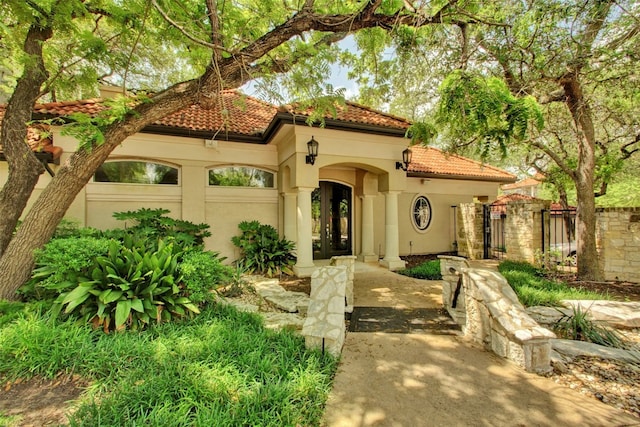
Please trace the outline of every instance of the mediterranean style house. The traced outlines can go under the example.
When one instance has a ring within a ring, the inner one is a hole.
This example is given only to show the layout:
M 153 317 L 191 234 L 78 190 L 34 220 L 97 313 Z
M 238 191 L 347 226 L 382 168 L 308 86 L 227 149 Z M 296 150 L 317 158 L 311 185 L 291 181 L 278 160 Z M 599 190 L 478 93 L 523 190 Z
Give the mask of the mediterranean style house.
M 490 202 L 496 199 L 500 184 L 515 182 L 516 177 L 505 171 L 429 147 L 413 146 L 408 151 L 409 141 L 405 136 L 410 123 L 404 119 L 349 102 L 324 117 L 324 126 L 306 124 L 310 110 L 291 105 L 277 107 L 235 91 L 220 93 L 219 107 L 206 110 L 196 104 L 166 117 L 126 140 L 110 157 L 80 193 L 65 216 L 83 225 L 105 229 L 125 225 L 111 217 L 113 212 L 133 210 L 143 207 L 169 209 L 174 217 L 210 225 L 212 234 L 205 244 L 209 249 L 220 252 L 230 263 L 240 255 L 231 242 L 240 222 L 255 220 L 274 226 L 283 237 L 295 242 L 297 251 L 296 275 L 307 276 L 315 269 L 314 260 L 340 255 L 354 255 L 366 262 L 378 261 L 389 269 L 403 268 L 402 255 L 446 252 L 455 249 L 456 206 L 475 200 Z M 51 126 L 47 139 L 28 138 L 41 160 L 48 163 L 52 172 L 78 148 L 78 141 L 62 132 L 63 126 Z M 101 99 L 38 104 L 33 119 L 65 116 L 77 112 L 93 114 L 107 108 Z M 0 185 L 7 179 L 7 162 L 0 162 Z M 41 177 L 34 195 L 48 183 L 49 174 Z

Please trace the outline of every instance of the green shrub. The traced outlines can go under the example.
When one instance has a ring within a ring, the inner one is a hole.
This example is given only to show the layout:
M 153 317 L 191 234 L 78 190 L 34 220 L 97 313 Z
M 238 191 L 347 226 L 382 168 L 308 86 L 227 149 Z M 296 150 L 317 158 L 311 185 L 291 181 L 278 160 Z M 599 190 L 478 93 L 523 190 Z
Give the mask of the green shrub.
M 243 221 L 238 226 L 241 231 L 241 235 L 232 237 L 232 243 L 242 251 L 240 263 L 247 272 L 258 272 L 271 276 L 282 273 L 289 274 L 293 274 L 291 268 L 295 262 L 295 258 L 292 254 L 294 247 L 294 243 L 285 239 L 280 239 L 277 232 L 273 226 L 260 224 L 258 221 Z
M 51 239 L 67 238 L 76 237 L 101 237 L 101 231 L 94 228 L 88 227 L 80 227 L 78 221 L 69 219 L 63 218 L 59 223 Z
M 432 280 L 441 280 L 442 278 L 440 267 L 440 260 L 431 260 L 412 268 L 399 271 L 400 274 L 415 278 L 421 279 Z
M 503 261 L 498 268 L 501 274 L 505 277 L 509 284 L 515 291 L 521 303 L 525 306 L 556 306 L 560 305 L 560 301 L 566 299 L 608 299 L 608 296 L 594 292 L 569 287 L 564 283 L 552 280 L 546 279 L 541 271 L 530 264 L 525 262 Z
M 93 265 L 94 259 L 107 253 L 112 240 L 104 238 L 88 237 L 70 237 L 53 239 L 41 249 L 35 250 L 35 259 L 36 267 L 32 274 L 32 278 L 18 291 L 27 299 L 41 299 L 54 298 L 60 290 L 77 283 L 77 278 L 87 274 L 88 269 Z
M 222 264 L 224 258 L 220 258 L 218 254 L 210 251 L 193 250 L 186 253 L 177 267 L 182 277 L 185 293 L 193 303 L 198 304 L 213 301 L 213 295 L 211 291 L 217 289 L 229 281 L 233 273 L 233 268 Z
M 187 221 L 174 219 L 165 215 L 171 211 L 164 209 L 154 209 L 142 208 L 135 211 L 118 212 L 113 214 L 114 218 L 124 221 L 134 221 L 136 224 L 128 228 L 125 233 L 141 235 L 152 240 L 160 238 L 173 238 L 179 246 L 185 247 L 192 246 L 202 246 L 204 242 L 204 238 L 211 236 L 208 224 L 197 224 Z
M 51 287 L 62 291 L 54 303 L 54 316 L 64 308 L 66 313 L 90 322 L 96 327 L 101 327 L 106 331 L 128 327 L 135 329 L 143 328 L 153 321 L 159 322 L 199 312 L 198 308 L 184 295 L 178 285 L 182 281 L 177 265 L 183 251 L 171 243 L 167 244 L 161 238 L 157 244 L 157 251 L 149 252 L 147 240 L 126 236 L 124 242 L 110 241 L 107 255 L 96 257 L 86 276 L 78 276 L 75 283 L 70 282 Z

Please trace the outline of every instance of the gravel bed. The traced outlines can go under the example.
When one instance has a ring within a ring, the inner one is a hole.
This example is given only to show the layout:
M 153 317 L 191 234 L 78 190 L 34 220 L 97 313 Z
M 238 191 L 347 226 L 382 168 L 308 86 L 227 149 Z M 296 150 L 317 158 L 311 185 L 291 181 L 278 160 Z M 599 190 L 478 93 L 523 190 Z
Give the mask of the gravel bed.
M 551 378 L 554 382 L 575 390 L 630 413 L 635 416 L 640 418 L 640 364 L 632 364 L 614 360 L 606 360 L 595 357 L 579 357 L 566 364 L 566 370 L 562 369 L 563 373 L 556 370 L 551 374 Z M 629 341 L 640 345 L 640 329 L 628 331 L 621 331 Z

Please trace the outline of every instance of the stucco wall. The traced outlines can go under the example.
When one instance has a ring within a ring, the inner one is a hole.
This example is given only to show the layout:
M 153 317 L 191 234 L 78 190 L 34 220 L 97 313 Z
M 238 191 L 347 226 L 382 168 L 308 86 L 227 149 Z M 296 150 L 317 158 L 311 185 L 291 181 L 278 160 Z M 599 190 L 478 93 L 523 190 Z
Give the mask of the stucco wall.
M 407 191 L 401 195 L 399 203 L 400 239 L 400 255 L 435 253 L 452 251 L 455 238 L 454 225 L 454 210 L 451 206 L 455 206 L 458 211 L 460 203 L 471 203 L 474 197 L 483 197 L 494 198 L 498 190 L 498 183 L 458 180 L 408 178 Z M 414 227 L 412 220 L 412 203 L 417 195 L 426 196 L 430 202 L 432 211 L 431 225 L 422 233 Z
M 385 256 L 385 191 L 398 192 L 399 249 L 400 255 L 431 253 L 450 251 L 454 240 L 452 205 L 471 202 L 474 197 L 493 199 L 497 193 L 498 183 L 458 180 L 407 178 L 404 171 L 394 169 L 408 141 L 404 138 L 302 126 L 283 125 L 270 144 L 265 145 L 219 141 L 208 147 L 204 139 L 146 134 L 137 134 L 129 138 L 111 154 L 111 159 L 136 159 L 169 164 L 179 169 L 179 185 L 134 185 L 90 182 L 78 196 L 66 216 L 78 220 L 80 224 L 105 229 L 125 225 L 112 217 L 113 212 L 160 207 L 170 209 L 172 217 L 210 224 L 213 236 L 205 241 L 208 248 L 219 252 L 231 261 L 239 256 L 229 239 L 238 232 L 237 225 L 244 220 L 254 220 L 273 225 L 284 235 L 283 194 L 295 195 L 298 187 L 315 188 L 320 180 L 339 182 L 352 188 L 352 242 L 354 255 L 361 254 L 362 196 L 372 197 L 374 214 L 373 239 L 374 253 L 380 257 Z M 207 180 L 207 168 L 227 165 L 246 165 L 276 172 L 276 189 L 250 189 L 234 187 L 209 187 Z M 414 229 L 411 218 L 412 202 L 417 195 L 427 196 L 432 206 L 432 221 L 425 233 Z M 78 146 L 73 138 L 61 135 L 58 127 L 53 130 L 55 144 L 64 148 L 63 163 Z M 312 136 L 320 143 L 319 156 L 314 165 L 305 164 L 306 143 Z M 51 178 L 43 174 L 34 195 L 38 195 Z M 6 180 L 7 167 L 5 162 L 0 162 L 0 184 Z M 295 226 L 289 230 L 295 236 Z

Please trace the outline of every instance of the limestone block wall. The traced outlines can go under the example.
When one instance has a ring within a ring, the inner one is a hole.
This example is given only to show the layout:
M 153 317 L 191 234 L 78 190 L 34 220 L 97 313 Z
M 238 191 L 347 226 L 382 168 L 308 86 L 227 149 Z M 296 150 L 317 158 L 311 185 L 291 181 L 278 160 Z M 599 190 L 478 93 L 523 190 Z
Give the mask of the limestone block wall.
M 464 290 L 464 286 L 458 286 L 462 284 L 462 270 L 469 268 L 469 263 L 465 258 L 446 255 L 439 255 L 441 274 L 443 278 L 442 297 L 443 304 L 450 315 L 457 324 L 461 325 L 465 325 L 466 321 L 466 314 Z M 455 294 L 458 289 L 458 295 Z
M 596 234 L 596 242 L 599 255 L 600 267 L 604 274 L 605 280 L 617 280 L 635 282 L 640 282 L 640 207 L 634 208 L 598 208 L 596 214 L 597 219 Z
M 541 373 L 550 371 L 550 361 L 551 345 L 549 340 L 556 337 L 552 332 L 540 326 L 528 315 L 504 277 L 497 272 L 486 269 L 475 269 L 467 268 L 462 270 L 465 299 L 466 322 L 463 328 L 464 336 L 484 346 L 495 353 L 516 363 L 528 371 Z
M 347 281 L 348 269 L 346 265 L 330 266 L 317 268 L 311 275 L 311 292 L 307 316 L 302 329 L 302 334 L 305 338 L 306 347 L 321 349 L 335 356 L 339 356 L 344 343 L 346 330 L 345 317 L 345 286 Z
M 470 259 L 483 259 L 483 205 L 479 203 L 461 203 L 457 212 L 457 233 L 458 255 L 466 257 Z
M 542 211 L 550 209 L 550 201 L 526 201 L 512 201 L 507 204 L 507 213 L 505 221 L 505 234 L 504 238 L 507 258 L 512 260 L 536 263 L 536 253 L 542 253 Z M 549 230 L 548 221 L 548 216 L 546 216 L 547 225 L 545 225 L 545 230 Z M 549 240 L 547 237 L 544 242 L 548 246 Z

